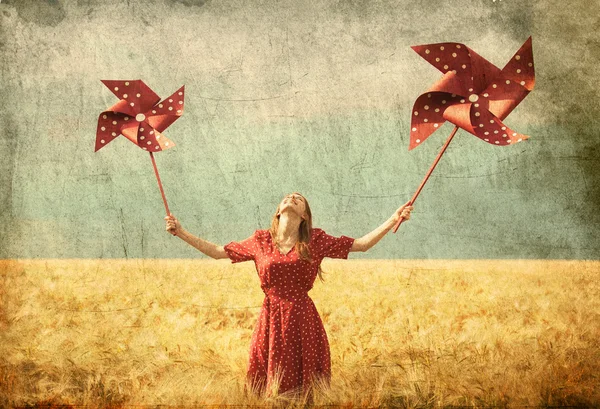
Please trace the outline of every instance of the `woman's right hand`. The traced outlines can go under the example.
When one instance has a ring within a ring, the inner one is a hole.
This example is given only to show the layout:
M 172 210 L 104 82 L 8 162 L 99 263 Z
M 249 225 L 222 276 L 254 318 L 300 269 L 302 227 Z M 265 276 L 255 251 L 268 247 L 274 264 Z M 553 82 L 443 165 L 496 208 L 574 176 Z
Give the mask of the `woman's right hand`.
M 166 230 L 174 236 L 176 236 L 180 233 L 182 229 L 181 225 L 177 219 L 171 214 L 170 215 L 165 217 L 166 223 Z
M 411 212 L 414 208 L 411 204 L 409 200 L 408 202 L 401 206 L 392 216 L 394 223 L 397 223 L 401 218 L 405 220 L 409 220 L 410 218 L 410 214 Z

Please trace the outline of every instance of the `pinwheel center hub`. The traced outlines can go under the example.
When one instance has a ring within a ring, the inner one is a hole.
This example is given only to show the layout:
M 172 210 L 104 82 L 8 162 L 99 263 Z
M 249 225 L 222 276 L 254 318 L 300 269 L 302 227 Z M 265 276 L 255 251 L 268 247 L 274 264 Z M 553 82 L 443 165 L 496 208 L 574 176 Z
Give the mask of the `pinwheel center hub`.
M 478 101 L 479 98 L 478 95 L 474 94 L 471 94 L 468 99 L 469 99 L 469 101 L 473 103 Z
M 144 114 L 142 113 L 138 113 L 140 114 L 137 114 L 135 118 L 137 120 L 135 121 L 141 122 L 145 120 L 146 118 Z

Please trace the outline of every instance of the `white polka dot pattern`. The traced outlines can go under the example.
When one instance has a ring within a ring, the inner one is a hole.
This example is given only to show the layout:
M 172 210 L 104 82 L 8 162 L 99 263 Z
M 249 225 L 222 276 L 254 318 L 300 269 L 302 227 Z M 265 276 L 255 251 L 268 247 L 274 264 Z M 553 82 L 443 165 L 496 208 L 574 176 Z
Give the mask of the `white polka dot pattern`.
M 167 99 L 159 104 L 160 97 L 156 94 L 141 80 L 120 81 L 116 80 L 103 80 L 102 82 L 121 100 L 99 115 L 98 122 L 95 151 L 97 151 L 110 142 L 117 136 L 121 134 L 146 151 L 155 152 L 173 147 L 176 144 L 160 134 L 183 114 L 184 100 L 184 90 L 183 86 Z
M 182 115 L 184 110 L 184 99 L 185 93 L 184 85 L 170 96 L 166 98 L 157 106 L 153 107 L 153 110 L 148 122 L 152 127 L 160 132 L 162 132 Z
M 530 37 L 502 70 L 499 69 L 463 44 L 453 43 L 431 44 L 411 47 L 420 55 L 444 74 L 442 78 L 416 100 L 412 109 L 409 150 L 423 143 L 444 121 L 449 121 L 486 142 L 495 146 L 503 146 L 516 143 L 529 138 L 507 128 L 502 121 L 525 97 L 533 89 L 534 81 L 533 57 Z M 503 137 L 505 133 L 514 134 L 511 138 Z
M 308 389 L 312 380 L 318 377 L 328 383 L 331 375 L 330 349 L 327 336 L 316 308 L 308 294 L 317 276 L 318 267 L 324 257 L 347 259 L 354 239 L 348 236 L 334 237 L 327 234 L 321 229 L 313 228 L 308 246 L 313 260 L 312 264 L 301 260 L 294 247 L 286 254 L 282 254 L 274 244 L 269 230 L 257 230 L 253 235 L 242 241 L 228 243 L 224 248 L 232 263 L 254 260 L 260 281 L 265 297 L 259 317 L 252 336 L 247 378 L 252 388 L 260 392 L 270 389 L 279 378 L 279 392 Z M 278 378 L 277 370 L 282 371 L 282 375 Z

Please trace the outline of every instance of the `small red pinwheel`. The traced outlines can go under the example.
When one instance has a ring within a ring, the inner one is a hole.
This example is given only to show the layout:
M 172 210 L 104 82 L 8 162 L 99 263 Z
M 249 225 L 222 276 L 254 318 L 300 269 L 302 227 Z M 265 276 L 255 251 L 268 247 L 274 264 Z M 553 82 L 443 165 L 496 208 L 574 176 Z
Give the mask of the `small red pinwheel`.
M 427 92 L 419 96 L 413 105 L 410 136 L 409 151 L 418 146 L 446 121 L 453 123 L 455 127 L 409 204 L 412 205 L 458 129 L 461 128 L 492 145 L 507 146 L 526 140 L 528 136 L 516 132 L 507 127 L 502 121 L 527 95 L 533 89 L 535 81 L 531 38 L 530 36 L 502 70 L 492 64 L 463 44 L 455 43 L 441 43 L 415 46 L 411 48 L 444 74 Z M 401 217 L 393 228 L 395 233 L 403 221 Z
M 176 145 L 161 133 L 184 113 L 184 85 L 169 97 L 161 102 L 159 96 L 155 93 L 141 80 L 101 80 L 120 101 L 99 115 L 95 148 L 96 152 L 121 134 L 141 148 L 149 152 L 167 213 L 170 214 L 163 188 L 161 183 L 153 153 L 171 148 Z

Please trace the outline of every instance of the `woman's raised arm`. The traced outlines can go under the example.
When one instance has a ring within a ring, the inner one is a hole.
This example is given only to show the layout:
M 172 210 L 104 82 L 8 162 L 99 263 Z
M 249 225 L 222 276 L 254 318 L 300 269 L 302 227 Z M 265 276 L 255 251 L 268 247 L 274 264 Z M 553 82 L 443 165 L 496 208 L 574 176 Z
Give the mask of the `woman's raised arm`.
M 410 220 L 410 213 L 413 209 L 413 206 L 409 206 L 410 201 L 403 205 L 386 221 L 381 225 L 369 233 L 360 238 L 356 239 L 350 249 L 350 252 L 365 252 L 379 242 L 388 231 L 392 229 L 401 216 L 406 220 Z
M 208 256 L 215 259 L 219 259 L 228 258 L 228 256 L 224 249 L 224 246 L 220 246 L 200 238 L 190 233 L 184 229 L 182 227 L 178 220 L 171 214 L 170 216 L 166 216 L 165 219 L 167 221 L 166 230 L 173 235 L 178 237 Z

